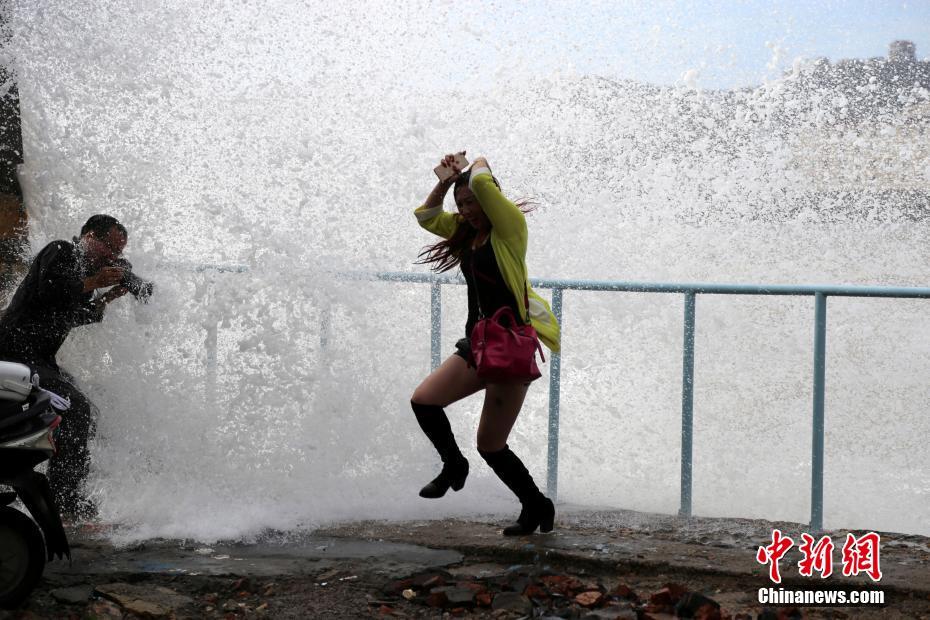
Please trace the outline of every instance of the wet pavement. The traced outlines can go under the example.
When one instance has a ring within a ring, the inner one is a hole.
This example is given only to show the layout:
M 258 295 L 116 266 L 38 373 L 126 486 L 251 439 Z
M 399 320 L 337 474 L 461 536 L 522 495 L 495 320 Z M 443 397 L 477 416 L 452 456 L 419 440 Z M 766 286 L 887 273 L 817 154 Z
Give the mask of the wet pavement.
M 172 575 L 233 575 L 263 577 L 285 575 L 316 574 L 344 561 L 371 561 L 373 571 L 388 577 L 405 574 L 426 568 L 448 566 L 462 561 L 462 553 L 453 550 L 435 549 L 411 544 L 309 535 L 283 537 L 278 535 L 269 536 L 265 542 L 255 544 L 197 545 L 175 541 L 151 541 L 124 548 L 113 548 L 98 534 L 87 535 L 77 532 L 74 536 L 74 560 L 70 566 L 65 562 L 49 563 L 47 573 L 62 575 L 154 573 Z
M 550 534 L 510 539 L 500 537 L 500 529 L 510 522 L 489 517 L 481 521 L 427 521 L 395 524 L 382 522 L 348 524 L 322 530 L 317 533 L 335 536 L 412 543 L 421 542 L 470 554 L 484 554 L 516 562 L 545 560 L 647 571 L 672 570 L 676 572 L 758 578 L 759 587 L 770 585 L 767 568 L 755 560 L 758 547 L 771 544 L 772 530 L 778 528 L 797 543 L 780 562 L 784 585 L 803 587 L 824 587 L 823 580 L 831 587 L 858 586 L 930 596 L 930 538 L 915 535 L 881 533 L 880 562 L 883 577 L 877 585 L 868 575 L 842 577 L 841 549 L 849 532 L 858 537 L 866 532 L 844 530 L 819 532 L 815 537 L 830 536 L 834 543 L 834 574 L 825 579 L 800 576 L 797 565 L 802 556 L 797 547 L 806 528 L 803 524 L 742 519 L 680 518 L 672 516 L 624 511 L 598 511 L 561 505 L 557 520 L 557 530 Z
M 767 568 L 756 561 L 758 547 L 769 544 L 774 527 L 799 542 L 804 525 L 753 520 L 690 518 L 611 510 L 600 511 L 560 505 L 554 533 L 506 539 L 499 532 L 510 521 L 494 514 L 476 518 L 393 522 L 370 521 L 335 525 L 310 532 L 269 532 L 253 544 L 229 543 L 205 545 L 188 541 L 152 540 L 130 546 L 114 547 L 103 527 L 72 529 L 73 563 L 57 561 L 47 564 L 44 580 L 24 609 L 12 617 L 66 617 L 74 613 L 102 617 L 135 617 L 117 593 L 136 584 L 183 599 L 165 617 L 226 617 L 274 612 L 275 617 L 437 616 L 450 611 L 427 606 L 429 589 L 392 591 L 389 585 L 417 575 L 440 575 L 440 582 L 452 584 L 433 593 L 464 585 L 474 589 L 500 587 L 538 588 L 539 579 L 572 579 L 604 594 L 627 587 L 646 599 L 668 586 L 712 596 L 732 618 L 755 617 L 763 610 L 756 600 L 758 588 L 772 587 Z M 827 578 L 800 576 L 797 565 L 801 556 L 795 547 L 781 560 L 782 588 L 884 590 L 886 606 L 869 608 L 805 609 L 803 615 L 811 617 L 930 617 L 930 538 L 882 532 L 880 563 L 883 576 L 877 584 L 869 576 L 843 577 L 841 550 L 847 531 L 825 532 L 835 542 L 834 574 Z M 474 607 L 456 609 L 457 616 L 492 617 L 492 610 Z M 78 603 L 64 601 L 68 588 L 77 590 Z M 643 607 L 623 612 L 645 617 Z

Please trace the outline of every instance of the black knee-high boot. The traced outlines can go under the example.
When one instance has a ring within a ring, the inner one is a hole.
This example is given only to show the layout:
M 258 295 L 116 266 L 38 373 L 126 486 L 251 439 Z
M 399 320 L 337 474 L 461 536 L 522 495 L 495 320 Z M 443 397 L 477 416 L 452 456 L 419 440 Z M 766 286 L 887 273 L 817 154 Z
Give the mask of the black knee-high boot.
M 502 531 L 505 536 L 511 536 L 532 534 L 538 526 L 541 532 L 548 532 L 553 529 L 554 509 L 552 502 L 541 493 L 523 463 L 506 445 L 501 451 L 487 452 L 479 449 L 479 453 L 502 481 L 520 500 L 522 508 L 516 524 L 509 526 Z
M 469 469 L 469 464 L 458 448 L 447 417 L 442 407 L 435 405 L 424 405 L 411 401 L 411 405 L 420 426 L 423 431 L 430 440 L 439 454 L 443 464 L 442 470 L 438 476 L 422 488 L 419 495 L 425 498 L 438 498 L 443 496 L 450 487 L 456 491 L 463 488 Z

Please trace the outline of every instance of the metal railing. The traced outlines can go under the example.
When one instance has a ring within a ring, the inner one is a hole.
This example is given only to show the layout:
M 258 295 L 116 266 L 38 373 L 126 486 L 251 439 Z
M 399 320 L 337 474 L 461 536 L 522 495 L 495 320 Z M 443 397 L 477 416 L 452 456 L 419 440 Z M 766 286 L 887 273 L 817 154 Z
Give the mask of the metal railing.
M 688 517 L 692 515 L 694 346 L 696 299 L 697 294 L 720 295 L 811 296 L 815 297 L 811 485 L 811 531 L 823 530 L 824 417 L 826 350 L 826 297 L 897 298 L 930 299 L 930 288 L 820 285 L 760 285 L 574 280 L 530 278 L 532 287 L 552 290 L 551 308 L 558 321 L 562 325 L 563 290 L 653 293 L 675 293 L 684 295 L 682 390 L 680 503 L 679 516 Z M 441 286 L 448 284 L 463 285 L 465 280 L 458 276 L 403 272 L 343 273 L 337 274 L 341 279 L 371 280 L 429 284 L 431 289 L 431 366 L 434 370 L 441 364 Z M 547 457 L 547 494 L 553 499 L 557 498 L 560 407 L 561 353 L 552 353 L 550 357 L 548 438 Z M 215 325 L 207 334 L 207 387 L 215 389 L 217 333 Z M 247 266 L 236 265 L 222 266 L 198 265 L 197 271 L 242 273 L 250 270 Z M 328 320 L 325 315 L 320 341 L 324 346 L 327 339 Z
M 696 299 L 697 294 L 726 295 L 809 296 L 815 297 L 814 346 L 811 507 L 810 529 L 814 531 L 823 530 L 824 414 L 826 351 L 826 297 L 903 298 L 930 299 L 930 288 L 919 288 L 817 285 L 752 285 L 685 283 L 664 283 L 539 279 L 533 278 L 529 281 L 534 288 L 552 289 L 552 310 L 561 325 L 563 291 L 568 290 L 655 293 L 676 293 L 684 295 L 684 324 L 683 345 L 680 515 L 686 517 L 692 515 L 694 346 Z M 445 284 L 465 284 L 460 277 L 412 273 L 379 273 L 372 276 L 357 276 L 397 282 L 424 283 L 431 285 L 431 365 L 434 370 L 441 362 L 441 286 Z M 561 354 L 553 352 L 550 359 L 550 379 L 547 464 L 547 493 L 553 499 L 557 497 L 558 467 Z

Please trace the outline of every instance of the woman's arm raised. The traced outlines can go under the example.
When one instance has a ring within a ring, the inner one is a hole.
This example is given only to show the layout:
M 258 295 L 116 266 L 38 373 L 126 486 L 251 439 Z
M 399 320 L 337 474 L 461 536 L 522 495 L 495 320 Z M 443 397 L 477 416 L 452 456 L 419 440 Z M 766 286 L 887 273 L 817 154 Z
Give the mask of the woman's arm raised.
M 477 198 L 484 212 L 499 235 L 503 237 L 510 237 L 521 235 L 525 238 L 526 232 L 526 221 L 523 212 L 513 203 L 503 195 L 493 178 L 489 164 L 485 157 L 478 157 L 472 165 L 469 181 L 469 187 Z
M 427 198 L 424 204 L 415 210 L 415 214 L 421 227 L 437 235 L 447 239 L 454 233 L 460 222 L 452 213 L 446 212 L 442 209 L 444 199 L 449 189 L 453 186 L 461 171 L 455 163 L 455 156 L 450 154 L 444 157 L 440 165 L 452 168 L 453 174 L 446 179 L 438 182 Z

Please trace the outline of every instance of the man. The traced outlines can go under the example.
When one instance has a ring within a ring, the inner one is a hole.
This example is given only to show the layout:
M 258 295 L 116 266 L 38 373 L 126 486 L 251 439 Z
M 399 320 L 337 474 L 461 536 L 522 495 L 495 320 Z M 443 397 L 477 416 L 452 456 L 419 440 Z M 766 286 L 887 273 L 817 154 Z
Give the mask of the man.
M 125 270 L 111 265 L 120 257 L 127 240 L 127 231 L 119 221 L 109 215 L 93 215 L 86 223 L 73 243 L 61 240 L 51 242 L 39 252 L 0 321 L 0 359 L 24 363 L 39 375 L 41 387 L 71 399 L 71 408 L 63 413 L 56 442 L 58 451 L 49 464 L 48 478 L 60 512 L 90 517 L 94 507 L 81 494 L 81 486 L 89 470 L 87 443 L 94 425 L 96 408 L 77 388 L 72 377 L 60 369 L 55 356 L 72 328 L 102 320 L 105 307 L 128 291 L 121 284 Z M 94 290 L 115 287 L 95 299 Z

